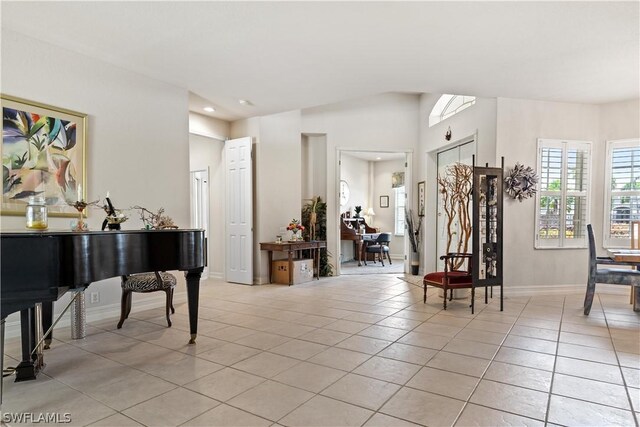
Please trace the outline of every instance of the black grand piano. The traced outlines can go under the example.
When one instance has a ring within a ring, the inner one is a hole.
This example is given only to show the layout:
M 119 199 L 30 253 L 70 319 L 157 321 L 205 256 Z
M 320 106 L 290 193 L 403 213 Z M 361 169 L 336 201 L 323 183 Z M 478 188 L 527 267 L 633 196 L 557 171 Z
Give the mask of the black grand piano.
M 36 303 L 43 303 L 45 331 L 52 322 L 51 304 L 70 289 L 82 289 L 97 281 L 135 273 L 155 271 L 178 270 L 185 271 L 187 287 L 190 328 L 190 343 L 195 343 L 197 329 L 199 282 L 206 261 L 206 250 L 204 230 L 176 230 L 101 231 L 81 232 L 50 231 L 40 232 L 0 232 L 0 251 L 0 318 L 3 340 L 5 319 L 10 314 L 21 311 L 22 349 L 22 359 L 16 372 L 16 381 L 34 379 L 36 374 L 32 353 L 35 343 L 33 335 L 33 310 Z M 48 314 L 44 309 L 48 304 Z

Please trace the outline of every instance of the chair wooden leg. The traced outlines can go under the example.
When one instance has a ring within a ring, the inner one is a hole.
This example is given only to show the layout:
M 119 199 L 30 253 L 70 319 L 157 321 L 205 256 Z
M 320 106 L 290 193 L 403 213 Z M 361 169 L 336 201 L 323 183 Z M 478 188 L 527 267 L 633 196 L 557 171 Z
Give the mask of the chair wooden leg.
M 127 303 L 126 308 L 127 306 L 125 317 L 125 319 L 127 319 L 131 311 L 132 305 L 132 296 L 133 292 L 129 291 L 127 293 Z
M 584 303 L 584 315 L 589 315 L 591 308 L 595 292 L 595 288 L 596 284 L 594 280 L 589 280 L 587 286 L 587 288 Z
M 444 294 L 443 303 L 443 309 L 446 310 L 447 308 L 447 287 L 445 284 L 443 287 Z
M 167 289 L 165 290 L 166 298 L 166 316 L 168 327 L 172 326 L 170 318 L 171 304 L 171 289 Z
M 427 283 L 425 282 L 423 282 L 424 294 L 423 299 L 423 303 L 426 303 L 427 295 Z
M 380 253 L 379 255 L 382 266 L 384 267 L 384 254 L 382 250 L 382 249 L 381 247 Z
M 389 261 L 389 265 L 393 265 L 392 264 L 389 252 L 386 253 L 387 257 L 388 261 Z
M 173 305 L 174 290 L 176 289 L 172 288 L 171 289 L 171 313 L 174 314 L 175 314 L 175 309 Z
M 121 329 L 122 326 L 127 316 L 127 297 L 128 291 L 123 290 L 122 292 L 121 301 L 121 314 L 120 319 L 117 325 L 117 329 Z

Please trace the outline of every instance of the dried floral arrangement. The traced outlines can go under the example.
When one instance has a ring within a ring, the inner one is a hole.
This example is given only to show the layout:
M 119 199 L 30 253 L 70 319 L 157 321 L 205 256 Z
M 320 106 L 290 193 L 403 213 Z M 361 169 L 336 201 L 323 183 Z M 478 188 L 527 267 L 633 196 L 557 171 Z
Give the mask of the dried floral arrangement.
M 538 182 L 538 177 L 536 172 L 530 167 L 517 163 L 506 175 L 504 179 L 506 193 L 511 197 L 521 202 L 525 199 L 536 196 L 536 185 Z
M 164 215 L 165 209 L 161 208 L 155 213 L 143 207 L 135 205 L 131 209 L 139 210 L 140 218 L 146 227 L 144 228 L 157 230 L 164 229 L 177 229 L 178 227 L 173 221 L 171 217 Z
M 422 217 L 418 216 L 417 226 L 414 220 L 413 213 L 411 209 L 407 209 L 409 210 L 405 210 L 405 221 L 411 246 L 413 252 L 419 252 L 420 246 L 420 238 L 422 223 Z

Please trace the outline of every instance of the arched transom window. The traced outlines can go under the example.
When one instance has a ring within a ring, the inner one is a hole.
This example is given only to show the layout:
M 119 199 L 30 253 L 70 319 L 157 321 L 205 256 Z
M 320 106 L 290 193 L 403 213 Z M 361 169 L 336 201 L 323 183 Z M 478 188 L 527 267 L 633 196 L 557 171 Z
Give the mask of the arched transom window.
M 436 103 L 429 117 L 429 127 L 430 127 L 450 117 L 475 104 L 476 97 L 471 96 L 444 94 L 440 98 Z

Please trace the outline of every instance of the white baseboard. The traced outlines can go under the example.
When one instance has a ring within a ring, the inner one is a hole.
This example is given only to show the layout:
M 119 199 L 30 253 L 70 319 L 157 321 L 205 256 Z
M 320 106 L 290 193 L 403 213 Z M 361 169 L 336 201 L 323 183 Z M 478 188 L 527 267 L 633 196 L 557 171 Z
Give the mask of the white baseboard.
M 96 322 L 107 319 L 119 318 L 121 311 L 121 306 L 119 302 L 112 304 L 86 308 L 86 317 L 87 323 Z M 165 306 L 166 298 L 164 293 L 147 294 L 145 299 L 134 301 L 132 305 L 132 310 L 141 311 L 157 308 Z M 18 319 L 5 323 L 5 338 L 12 338 L 20 336 L 20 320 Z M 55 326 L 57 328 L 70 326 L 71 320 L 69 312 L 66 312 Z M 183 303 L 187 301 L 187 295 L 184 291 L 174 293 L 174 304 L 179 303 Z M 54 313 L 54 321 L 60 314 Z
M 224 278 L 224 273 L 220 272 L 210 272 L 208 276 L 208 278 L 215 279 L 223 280 Z
M 586 284 L 565 284 L 563 285 L 540 285 L 518 286 L 505 286 L 504 289 L 505 295 L 514 296 L 528 296 L 553 295 L 579 293 L 586 293 Z M 629 294 L 629 286 L 624 286 L 614 285 L 598 284 L 596 287 L 596 291 L 602 293 L 621 295 Z M 496 291 L 500 292 L 498 289 L 494 289 L 494 296 Z

